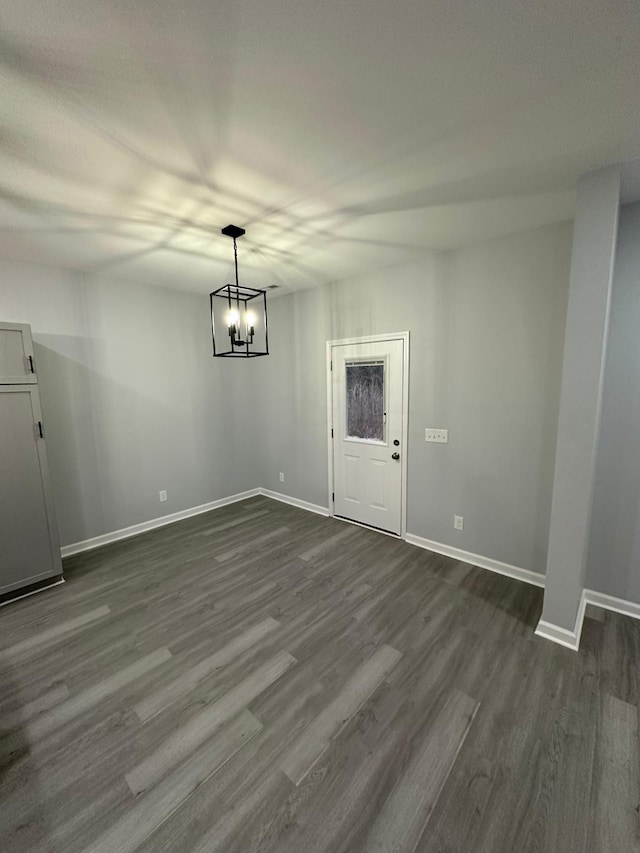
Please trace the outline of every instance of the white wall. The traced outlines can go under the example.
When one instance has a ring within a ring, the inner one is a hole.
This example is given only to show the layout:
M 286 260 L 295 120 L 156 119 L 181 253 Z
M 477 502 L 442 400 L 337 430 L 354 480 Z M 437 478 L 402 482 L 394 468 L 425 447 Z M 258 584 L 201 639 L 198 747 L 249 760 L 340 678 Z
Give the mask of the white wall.
M 253 426 L 239 418 L 237 392 L 249 364 L 212 359 L 208 297 L 29 264 L 0 261 L 0 319 L 32 325 L 55 503 L 62 544 L 69 544 L 226 496 L 257 485 L 254 466 L 245 463 L 244 446 L 253 444 Z M 167 488 L 169 501 L 160 504 L 158 490 Z
M 414 534 L 539 572 L 545 568 L 557 422 L 560 372 L 570 264 L 572 228 L 565 223 L 447 253 L 428 256 L 424 261 L 272 300 L 269 311 L 271 356 L 254 364 L 256 407 L 263 414 L 261 485 L 318 504 L 327 505 L 325 343 L 327 339 L 409 330 L 411 334 L 408 530 Z M 424 427 L 448 427 L 451 439 L 448 445 L 425 444 Z M 464 532 L 453 531 L 453 514 L 465 516 Z M 285 484 L 278 483 L 278 472 L 285 472 Z
M 606 365 L 604 379 L 603 407 L 597 463 L 587 571 L 587 586 L 599 592 L 640 603 L 640 203 L 621 207 L 612 295 Z

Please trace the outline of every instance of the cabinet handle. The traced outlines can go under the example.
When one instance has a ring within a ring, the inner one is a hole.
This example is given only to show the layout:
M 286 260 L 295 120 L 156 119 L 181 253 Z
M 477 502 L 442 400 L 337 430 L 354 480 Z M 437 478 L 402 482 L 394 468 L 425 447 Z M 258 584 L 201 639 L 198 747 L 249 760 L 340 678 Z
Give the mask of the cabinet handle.
M 43 426 L 41 421 L 37 421 L 37 426 L 39 438 L 44 438 Z
M 33 374 L 35 373 L 34 365 L 33 356 L 29 355 L 28 358 L 28 363 L 30 372 Z

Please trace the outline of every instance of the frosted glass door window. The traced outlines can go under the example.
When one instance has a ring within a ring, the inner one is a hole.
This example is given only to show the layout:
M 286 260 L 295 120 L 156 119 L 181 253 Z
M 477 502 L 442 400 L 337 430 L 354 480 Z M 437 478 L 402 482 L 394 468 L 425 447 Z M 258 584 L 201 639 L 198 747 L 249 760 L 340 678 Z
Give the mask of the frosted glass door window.
M 347 424 L 346 434 L 348 438 L 384 441 L 385 412 L 384 408 L 384 362 L 366 363 L 346 363 L 346 406 Z

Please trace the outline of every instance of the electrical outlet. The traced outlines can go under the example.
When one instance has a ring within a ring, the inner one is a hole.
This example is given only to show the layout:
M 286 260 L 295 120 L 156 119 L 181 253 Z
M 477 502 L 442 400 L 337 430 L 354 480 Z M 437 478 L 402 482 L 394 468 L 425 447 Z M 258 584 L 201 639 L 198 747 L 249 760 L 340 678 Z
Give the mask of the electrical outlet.
M 448 443 L 448 429 L 425 428 L 425 442 Z
M 285 480 L 285 476 L 283 472 L 280 472 L 279 475 L 279 480 L 280 482 L 284 482 Z
M 462 516 L 454 515 L 454 528 L 458 530 L 463 530 L 464 523 L 464 519 Z
M 167 501 L 167 491 L 162 489 L 159 493 L 159 498 L 160 502 L 164 502 Z

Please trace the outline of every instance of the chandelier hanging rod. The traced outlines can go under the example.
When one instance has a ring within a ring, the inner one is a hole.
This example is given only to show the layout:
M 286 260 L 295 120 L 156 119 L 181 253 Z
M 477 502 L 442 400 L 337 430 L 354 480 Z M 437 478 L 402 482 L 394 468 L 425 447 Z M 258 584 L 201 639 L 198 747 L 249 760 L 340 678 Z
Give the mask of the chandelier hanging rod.
M 221 233 L 226 236 L 229 236 L 233 238 L 234 253 L 235 271 L 236 288 L 239 288 L 238 266 L 237 247 L 237 239 L 245 234 L 246 230 L 238 226 L 232 225 L 231 224 L 221 229 Z

